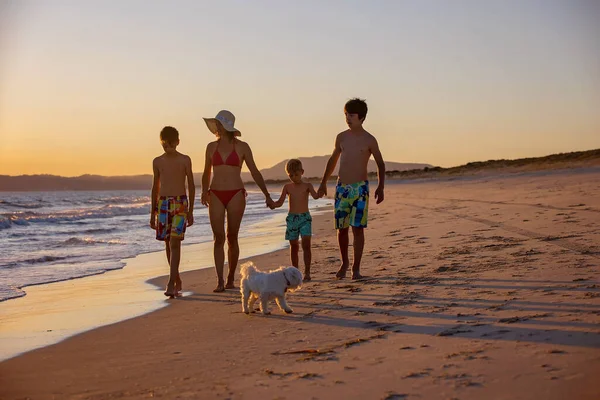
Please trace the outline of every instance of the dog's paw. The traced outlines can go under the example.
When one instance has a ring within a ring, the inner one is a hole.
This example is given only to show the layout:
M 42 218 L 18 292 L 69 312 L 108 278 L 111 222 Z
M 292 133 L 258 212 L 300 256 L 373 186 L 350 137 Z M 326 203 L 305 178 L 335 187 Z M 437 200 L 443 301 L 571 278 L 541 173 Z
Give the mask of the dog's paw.
M 283 310 L 286 311 L 284 312 L 288 314 L 293 313 L 293 309 L 290 308 L 288 309 Z
M 265 315 L 269 315 L 272 313 L 269 311 L 263 311 L 262 314 Z

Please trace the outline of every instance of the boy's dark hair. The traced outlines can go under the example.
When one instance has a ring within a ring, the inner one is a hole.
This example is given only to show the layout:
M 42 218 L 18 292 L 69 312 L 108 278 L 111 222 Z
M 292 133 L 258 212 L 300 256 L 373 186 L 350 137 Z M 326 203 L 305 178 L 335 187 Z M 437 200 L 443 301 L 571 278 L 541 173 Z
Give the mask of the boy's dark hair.
M 166 126 L 161 130 L 160 135 L 160 137 L 161 141 L 172 144 L 172 143 L 176 143 L 179 139 L 179 135 L 178 130 L 171 126 Z
M 368 112 L 368 108 L 365 100 L 358 98 L 353 98 L 346 103 L 343 110 L 349 114 L 357 114 L 360 119 L 364 121 Z
M 287 173 L 290 174 L 290 173 L 303 170 L 302 162 L 298 159 L 290 159 L 287 163 L 285 168 Z

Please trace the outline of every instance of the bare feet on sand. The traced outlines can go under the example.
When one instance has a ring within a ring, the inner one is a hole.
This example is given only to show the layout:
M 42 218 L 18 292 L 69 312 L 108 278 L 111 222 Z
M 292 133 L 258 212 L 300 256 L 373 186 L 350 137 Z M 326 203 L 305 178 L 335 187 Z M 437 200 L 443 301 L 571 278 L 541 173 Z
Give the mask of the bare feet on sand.
M 339 280 L 343 279 L 346 277 L 347 269 L 348 271 L 348 266 L 343 264 L 340 267 L 340 268 L 336 274 L 336 279 Z
M 366 278 L 366 277 L 360 274 L 360 269 L 353 265 L 352 270 L 352 275 L 351 279 L 353 280 L 357 280 L 361 279 Z
M 182 281 L 180 277 L 179 276 L 176 278 L 175 285 L 175 296 L 179 297 L 183 295 L 181 293 L 182 289 Z
M 233 282 L 229 282 L 229 280 L 225 286 L 225 289 L 236 289 L 236 288 Z
M 212 291 L 216 293 L 223 292 L 225 291 L 224 283 L 223 281 L 219 281 L 217 287 Z
M 311 278 L 310 273 L 305 272 L 304 275 L 303 282 L 307 282 L 311 281 Z
M 175 297 L 177 293 L 175 289 L 175 285 L 170 282 L 169 282 L 164 293 L 164 295 L 170 298 L 174 298 Z

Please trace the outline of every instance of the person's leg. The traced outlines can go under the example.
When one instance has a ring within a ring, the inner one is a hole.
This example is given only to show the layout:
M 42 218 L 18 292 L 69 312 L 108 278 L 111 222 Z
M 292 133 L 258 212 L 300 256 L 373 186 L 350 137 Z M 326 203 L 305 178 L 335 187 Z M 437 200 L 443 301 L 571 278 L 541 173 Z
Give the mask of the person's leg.
M 348 252 L 349 240 L 348 236 L 349 226 L 350 203 L 348 197 L 351 195 L 347 187 L 338 182 L 336 186 L 336 190 L 334 202 L 334 225 L 337 230 L 338 243 L 341 259 L 341 265 L 336 275 L 336 279 L 341 279 L 345 278 L 347 270 L 349 266 Z
M 158 213 L 157 220 L 156 239 L 159 240 L 164 241 L 165 245 L 165 253 L 170 270 L 170 256 L 171 252 L 170 245 L 170 241 L 169 241 L 172 228 L 172 217 L 170 211 L 170 201 L 166 198 L 160 198 L 157 205 Z M 173 292 L 173 287 L 168 285 L 164 292 L 169 297 Z
M 223 275 L 224 263 L 225 225 L 225 208 L 215 194 L 211 192 L 210 196 L 209 215 L 212 231 L 213 231 L 214 245 L 213 251 L 216 271 L 218 280 L 217 288 L 213 292 L 220 292 L 224 291 L 224 279 Z
M 178 272 L 175 281 L 175 291 L 178 296 L 182 295 L 180 293 L 182 290 L 182 281 L 180 275 L 178 270 Z
M 170 237 L 167 237 L 165 241 L 165 247 L 166 255 L 169 267 L 169 278 L 165 291 L 165 295 L 168 296 L 174 296 L 175 290 L 175 282 L 173 279 L 172 271 L 171 266 L 171 242 Z
M 364 228 L 360 227 L 356 227 L 352 226 L 353 238 L 353 247 L 354 257 L 352 267 L 352 279 L 359 279 L 363 277 L 360 274 L 360 265 L 363 252 L 364 244 Z
M 290 260 L 292 265 L 297 268 L 299 267 L 299 243 L 298 239 L 294 239 L 296 240 L 289 240 L 290 246 Z
M 227 209 L 227 232 L 228 254 L 228 262 L 229 268 L 227 282 L 225 288 L 230 289 L 234 289 L 235 274 L 239 257 L 239 250 L 238 235 L 246 204 L 245 191 L 242 190 L 233 197 L 228 204 Z
M 170 244 L 168 239 L 166 240 L 165 241 L 165 248 L 167 261 L 169 264 L 170 266 Z
M 168 291 L 170 287 L 172 293 L 177 294 L 176 291 L 177 282 L 179 279 L 179 269 L 181 250 L 181 238 L 171 237 L 169 241 L 170 243 L 170 278 L 169 280 Z
M 368 181 L 365 182 L 356 184 L 356 190 L 357 196 L 351 207 L 350 218 L 350 225 L 352 226 L 353 238 L 353 248 L 354 258 L 352 266 L 352 279 L 361 279 L 360 268 L 364 245 L 364 230 L 367 226 L 369 197 L 369 188 Z
M 172 261 L 176 261 L 177 265 L 175 280 L 175 292 L 176 296 L 181 296 L 182 287 L 182 283 L 179 271 L 181 248 L 181 243 L 184 239 L 187 226 L 187 221 L 188 203 L 187 198 L 180 198 L 176 201 L 173 219 L 172 220 L 172 237 L 176 239 L 179 243 L 177 247 L 179 254 L 175 260 L 169 260 Z M 169 253 L 173 256 L 173 250 Z
M 311 246 L 312 230 L 312 218 L 309 212 L 303 214 L 302 223 L 300 227 L 300 232 L 302 239 L 302 243 L 304 266 L 304 274 L 303 281 L 307 282 L 311 280 L 310 270 L 312 258 Z
M 303 281 L 307 282 L 311 280 L 310 269 L 312 257 L 311 248 L 311 236 L 302 236 L 302 247 L 303 251 L 304 269 L 304 277 Z
M 165 243 L 166 256 L 169 266 L 171 265 L 171 245 L 169 240 L 168 239 Z M 179 272 L 175 278 L 175 292 L 180 292 L 182 289 L 182 282 L 179 274 Z
M 349 229 L 347 226 L 346 228 L 338 229 L 338 242 L 342 263 L 336 275 L 336 279 L 341 279 L 345 278 L 346 274 L 349 264 L 348 254 L 349 238 Z
M 299 267 L 299 263 L 298 259 L 299 253 L 299 233 L 297 225 L 297 216 L 294 214 L 289 214 L 286 218 L 286 226 L 285 239 L 289 241 L 290 245 L 290 261 L 293 266 L 297 268 Z

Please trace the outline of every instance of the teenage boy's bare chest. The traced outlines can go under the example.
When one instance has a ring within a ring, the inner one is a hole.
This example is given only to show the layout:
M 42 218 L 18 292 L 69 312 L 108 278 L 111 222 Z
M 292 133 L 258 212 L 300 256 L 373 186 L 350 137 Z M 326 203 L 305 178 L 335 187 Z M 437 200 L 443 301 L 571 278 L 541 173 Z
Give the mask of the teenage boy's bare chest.
M 370 139 L 366 136 L 351 136 L 349 135 L 342 139 L 340 145 L 342 152 L 342 156 L 346 156 L 362 158 L 366 158 L 370 157 L 371 153 L 370 148 Z

